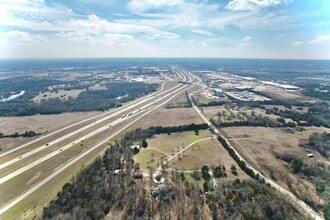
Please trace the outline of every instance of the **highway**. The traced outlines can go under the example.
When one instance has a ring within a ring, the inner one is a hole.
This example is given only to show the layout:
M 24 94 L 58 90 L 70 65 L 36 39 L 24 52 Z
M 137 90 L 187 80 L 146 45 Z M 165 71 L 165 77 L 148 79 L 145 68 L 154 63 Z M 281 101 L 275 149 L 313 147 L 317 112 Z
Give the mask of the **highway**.
M 214 133 L 226 140 L 230 148 L 234 150 L 237 155 L 238 155 L 239 159 L 245 162 L 247 167 L 251 169 L 252 169 L 255 174 L 259 174 L 260 177 L 265 179 L 265 182 L 268 183 L 277 190 L 283 194 L 289 197 L 294 202 L 303 210 L 314 219 L 317 220 L 323 220 L 324 218 L 312 208 L 303 201 L 294 195 L 294 194 L 287 190 L 282 187 L 270 179 L 266 177 L 258 171 L 251 166 L 236 150 L 229 142 L 226 137 L 220 134 L 220 133 L 216 127 L 212 125 L 212 123 L 205 117 L 201 111 L 195 104 L 193 101 L 192 96 L 195 93 L 203 89 L 207 88 L 207 86 L 203 84 L 202 84 L 200 79 L 198 79 L 199 84 L 202 88 L 189 94 L 188 96 L 193 107 L 196 112 L 204 122 L 208 124 L 212 129 Z M 180 72 L 185 72 L 186 74 L 191 75 L 192 78 L 197 78 L 197 77 L 193 75 L 188 71 L 182 71 Z
M 16 163 L 20 164 L 24 159 L 38 155 L 39 156 L 38 152 L 50 149 L 47 154 L 17 169 L 13 172 L 0 178 L 0 185 L 12 179 L 13 179 L 36 166 L 55 157 L 60 154 L 64 154 L 66 151 L 82 141 L 95 136 L 100 133 L 107 130 L 111 130 L 117 125 L 121 125 L 119 130 L 114 129 L 110 136 L 93 146 L 69 159 L 53 172 L 48 174 L 48 176 L 39 182 L 38 182 L 26 191 L 17 195 L 15 199 L 7 202 L 4 206 L 0 208 L 0 216 L 43 186 L 63 171 L 77 162 L 125 130 L 135 123 L 155 110 L 163 106 L 172 100 L 181 93 L 192 87 L 191 84 L 181 84 L 165 89 L 163 83 L 161 90 L 155 93 L 129 103 L 120 108 L 114 110 L 92 118 L 98 120 L 88 125 L 66 134 L 63 136 L 52 140 L 46 145 L 34 147 L 32 150 L 21 155 L 17 158 L 11 159 L 0 165 L 0 170 L 9 167 L 13 167 Z M 52 137 L 58 135 L 58 133 L 64 131 L 68 128 L 66 127 L 45 136 L 6 152 L 3 152 L 0 157 L 5 158 L 13 153 L 17 153 L 32 144 L 35 144 L 38 140 Z M 193 78 L 188 74 L 182 73 L 173 68 L 173 71 L 178 74 L 182 81 L 192 82 Z M 76 136 L 77 135 L 80 137 L 73 141 L 71 140 L 63 146 L 55 148 L 50 148 L 50 146 L 56 146 L 59 142 Z M 98 126 L 99 124 L 101 126 L 91 131 L 87 129 Z M 88 122 L 91 118 L 84 120 Z M 86 134 L 82 131 L 87 131 L 89 132 Z M 105 127 L 103 122 L 107 122 Z M 130 123 L 125 124 L 125 121 Z M 69 127 L 75 126 L 74 125 L 70 125 Z M 79 136 L 79 134 L 84 134 L 84 135 Z
M 258 171 L 248 164 L 248 163 L 230 144 L 211 123 L 203 114 L 193 101 L 191 96 L 196 92 L 208 87 L 202 83 L 200 79 L 192 74 L 188 71 L 176 66 L 171 66 L 172 71 L 179 76 L 180 80 L 191 84 L 185 84 L 181 83 L 177 85 L 165 88 L 168 81 L 163 84 L 158 92 L 140 98 L 126 104 L 120 108 L 93 117 L 58 130 L 43 136 L 35 140 L 12 149 L 1 153 L 0 158 L 5 159 L 15 153 L 21 156 L 9 159 L 0 165 L 0 170 L 15 166 L 17 169 L 9 174 L 0 177 L 0 186 L 10 180 L 14 180 L 19 176 L 38 165 L 58 156 L 65 153 L 74 146 L 86 139 L 95 137 L 99 134 L 106 131 L 111 131 L 110 135 L 106 138 L 78 153 L 59 166 L 44 178 L 30 187 L 28 190 L 18 191 L 18 195 L 0 208 L 0 217 L 16 205 L 26 199 L 31 195 L 38 192 L 38 190 L 67 169 L 83 159 L 88 155 L 92 153 L 137 122 L 155 110 L 163 106 L 172 100 L 181 93 L 190 89 L 194 84 L 202 87 L 196 91 L 189 93 L 189 98 L 192 103 L 193 108 L 205 123 L 209 124 L 212 128 L 215 134 L 222 136 L 243 162 L 257 174 L 265 179 L 265 181 L 280 192 L 292 199 L 296 204 L 314 219 L 321 220 L 323 218 L 309 206 L 290 192 L 271 180 L 264 176 Z M 24 159 L 35 156 L 39 158 L 27 164 L 24 163 Z M 45 144 L 34 146 L 38 142 L 47 140 L 47 147 Z M 81 127 L 70 132 L 65 132 L 69 129 L 75 128 L 81 124 Z M 39 154 L 44 151 L 48 151 L 43 154 Z M 90 123 L 85 126 L 84 123 Z M 26 152 L 30 147 L 32 149 Z M 64 135 L 57 137 L 63 133 Z M 19 154 L 22 150 L 23 154 Z M 66 141 L 66 144 L 61 143 Z

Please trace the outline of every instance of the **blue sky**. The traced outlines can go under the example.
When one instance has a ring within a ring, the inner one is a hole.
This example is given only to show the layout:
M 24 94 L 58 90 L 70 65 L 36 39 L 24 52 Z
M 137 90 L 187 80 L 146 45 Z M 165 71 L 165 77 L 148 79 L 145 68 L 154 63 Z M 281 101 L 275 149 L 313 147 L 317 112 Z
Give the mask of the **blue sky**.
M 316 59 L 330 59 L 330 0 L 176 0 L 0 0 L 0 58 L 59 58 L 82 57 L 220 57 L 265 58 Z

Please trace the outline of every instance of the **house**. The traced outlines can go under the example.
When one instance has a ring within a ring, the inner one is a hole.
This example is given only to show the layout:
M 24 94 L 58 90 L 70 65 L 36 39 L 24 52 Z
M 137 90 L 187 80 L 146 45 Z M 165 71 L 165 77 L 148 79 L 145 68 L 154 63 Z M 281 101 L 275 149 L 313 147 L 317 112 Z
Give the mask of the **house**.
M 310 159 L 314 158 L 314 155 L 311 153 L 307 154 L 307 155 Z

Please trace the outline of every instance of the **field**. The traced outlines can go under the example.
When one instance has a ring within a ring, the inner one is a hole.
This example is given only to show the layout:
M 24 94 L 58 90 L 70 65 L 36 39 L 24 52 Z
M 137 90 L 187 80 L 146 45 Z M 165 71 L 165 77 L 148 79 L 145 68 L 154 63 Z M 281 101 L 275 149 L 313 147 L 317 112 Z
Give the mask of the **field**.
M 234 179 L 238 178 L 230 173 L 230 168 L 233 164 L 237 167 L 238 177 L 243 178 L 249 178 L 244 172 L 240 170 L 236 163 L 230 156 L 224 148 L 219 144 L 217 140 L 213 140 L 209 131 L 203 130 L 198 136 L 193 132 L 172 133 L 171 135 L 162 134 L 147 140 L 149 146 L 145 149 L 142 149 L 134 158 L 135 162 L 140 164 L 140 168 L 144 173 L 149 174 L 148 167 L 154 169 L 160 166 L 161 163 L 164 162 L 173 156 L 178 155 L 168 162 L 168 164 L 170 169 L 176 169 L 185 171 L 189 171 L 201 168 L 203 165 L 216 166 L 220 164 L 226 166 L 228 178 Z M 200 141 L 188 148 L 182 153 L 177 153 L 196 141 Z
M 203 112 L 207 118 L 218 118 L 223 122 L 245 121 L 250 117 L 253 115 L 252 114 L 270 118 L 270 119 L 275 120 L 280 117 L 273 114 L 266 114 L 265 110 L 264 109 L 256 108 L 237 108 L 233 109 L 227 108 L 224 106 L 213 106 L 211 107 L 203 107 Z M 291 121 L 291 119 L 286 119 L 286 123 L 287 122 Z
M 201 94 L 197 94 L 192 97 L 196 100 L 198 106 L 199 105 L 204 105 L 202 104 L 206 105 L 211 102 L 223 102 L 228 101 L 228 98 L 220 98 L 210 99 L 205 97 L 205 96 Z
M 77 112 L 75 113 L 65 113 L 54 115 L 36 115 L 32 116 L 12 117 L 0 117 L 0 132 L 7 134 L 12 134 L 16 132 L 20 133 L 24 133 L 26 131 L 34 131 L 37 133 L 48 133 L 80 121 L 94 116 L 100 114 L 99 112 Z M 6 138 L 0 139 L 0 145 L 3 150 L 14 147 L 26 142 L 33 140 L 33 138 L 24 138 L 21 137 L 17 138 Z
M 68 100 L 66 99 L 70 98 L 74 99 L 78 97 L 81 92 L 86 91 L 84 90 L 58 90 L 58 92 L 51 91 L 42 93 L 39 93 L 39 95 L 33 98 L 33 101 L 37 103 L 41 102 L 41 100 L 45 100 L 54 98 L 58 98 L 64 101 L 64 100 Z
M 223 165 L 226 167 L 226 172 L 228 176 L 227 179 L 245 178 L 249 178 L 238 166 L 236 163 L 228 153 L 218 141 L 214 139 L 209 139 L 211 140 L 206 140 L 195 144 L 190 148 L 185 151 L 180 158 L 177 157 L 170 162 L 169 165 L 172 169 L 176 169 L 185 171 L 189 171 L 199 169 L 204 165 L 212 166 Z M 238 174 L 237 176 L 233 175 L 230 171 L 232 165 L 236 166 Z
M 176 153 L 178 149 L 181 150 L 188 145 L 196 141 L 204 138 L 211 137 L 211 133 L 206 130 L 201 130 L 197 137 L 194 132 L 173 133 L 170 135 L 164 134 L 158 135 L 155 137 L 147 140 L 148 144 L 148 148 L 144 149 L 141 149 L 140 153 L 136 155 L 134 159 L 136 163 L 140 163 L 141 168 L 143 171 L 147 171 L 147 162 L 151 167 L 156 168 L 158 163 L 161 155 L 164 155 L 168 157 L 172 156 Z M 155 153 L 154 160 L 152 160 L 151 155 L 152 152 Z
M 165 108 L 160 108 L 162 109 L 158 109 L 134 125 L 135 128 L 141 127 L 143 128 L 147 128 L 153 126 L 173 126 L 189 124 L 193 123 L 198 124 L 202 123 L 202 121 L 192 108 L 173 108 L 169 109 Z
M 168 104 L 165 106 L 168 108 L 176 108 L 189 107 L 189 103 L 190 104 L 185 93 L 182 93 L 179 95 L 172 101 Z
M 306 130 L 301 132 L 297 131 L 293 133 L 289 132 L 282 128 L 276 128 L 254 127 L 251 130 L 251 127 L 230 127 L 230 128 L 221 129 L 227 137 L 229 141 L 236 149 L 252 166 L 284 187 L 288 188 L 287 177 L 291 178 L 294 183 L 298 181 L 298 177 L 294 175 L 290 172 L 290 166 L 285 162 L 279 159 L 277 159 L 275 155 L 282 155 L 286 154 L 295 155 L 306 161 L 310 161 L 307 155 L 309 152 L 314 154 L 314 158 L 313 160 L 328 163 L 322 156 L 315 151 L 312 150 L 307 153 L 301 145 L 307 144 L 310 134 L 317 132 L 329 132 L 330 129 L 311 127 L 306 128 Z M 299 179 L 299 180 L 308 190 L 310 196 L 317 198 L 315 191 L 315 186 L 306 180 Z
M 300 91 L 287 91 L 283 89 L 277 89 L 271 88 L 273 89 L 262 89 L 258 90 L 273 98 L 278 99 L 292 100 L 309 101 L 313 100 L 317 100 L 317 99 L 309 97 L 302 95 Z

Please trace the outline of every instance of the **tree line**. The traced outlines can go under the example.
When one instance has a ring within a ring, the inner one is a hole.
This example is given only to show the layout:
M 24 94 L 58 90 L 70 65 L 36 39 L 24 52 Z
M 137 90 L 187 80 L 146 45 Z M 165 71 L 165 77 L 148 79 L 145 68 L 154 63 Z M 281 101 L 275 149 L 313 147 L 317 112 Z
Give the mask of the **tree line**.
M 207 190 L 200 188 L 197 182 L 187 181 L 185 174 L 173 171 L 167 174 L 165 183 L 160 185 L 153 182 L 134 178 L 134 174 L 139 168 L 134 162 L 130 143 L 141 139 L 145 135 L 141 134 L 142 129 L 137 129 L 138 133 L 130 132 L 119 141 L 109 147 L 103 156 L 95 159 L 93 163 L 81 170 L 79 174 L 74 176 L 70 182 L 65 184 L 55 199 L 48 204 L 43 210 L 41 219 L 59 219 L 63 220 L 88 219 L 103 219 L 107 215 L 115 219 L 216 219 L 286 219 L 290 218 L 302 219 L 303 217 L 296 208 L 274 190 L 254 180 L 248 180 L 222 181 L 217 189 L 212 187 Z M 204 167 L 203 178 L 208 179 L 208 168 Z M 215 173 L 223 176 L 223 170 L 221 166 Z M 121 169 L 120 173 L 114 172 Z
M 107 84 L 107 90 L 87 90 L 79 94 L 79 96 L 75 99 L 69 98 L 66 100 L 62 100 L 58 98 L 47 99 L 43 99 L 40 103 L 36 103 L 29 99 L 34 98 L 29 95 L 23 96 L 8 102 L 0 103 L 0 116 L 23 116 L 39 114 L 56 114 L 66 112 L 89 111 L 104 111 L 110 108 L 121 106 L 125 102 L 129 101 L 146 94 L 156 91 L 157 85 L 155 84 L 135 83 L 119 82 L 117 83 L 111 83 Z M 122 96 L 121 100 L 116 98 Z
M 7 134 L 7 135 L 1 132 L 0 133 L 0 138 L 13 138 L 22 137 L 27 138 L 41 135 L 41 133 L 38 133 L 34 131 L 27 131 L 25 132 L 20 134 L 17 132 L 16 132 L 12 134 Z
M 292 122 L 286 122 L 280 119 L 278 120 L 280 121 L 274 121 L 267 117 L 265 117 L 258 115 L 257 115 L 249 117 L 247 120 L 242 121 L 224 122 L 218 120 L 212 119 L 211 118 L 211 122 L 215 125 L 219 127 L 223 127 L 240 126 L 250 126 L 257 127 L 255 126 L 270 127 L 296 127 L 296 123 Z

